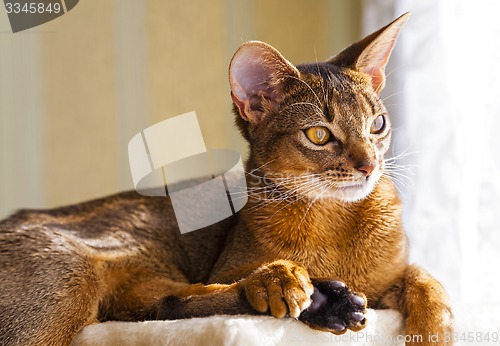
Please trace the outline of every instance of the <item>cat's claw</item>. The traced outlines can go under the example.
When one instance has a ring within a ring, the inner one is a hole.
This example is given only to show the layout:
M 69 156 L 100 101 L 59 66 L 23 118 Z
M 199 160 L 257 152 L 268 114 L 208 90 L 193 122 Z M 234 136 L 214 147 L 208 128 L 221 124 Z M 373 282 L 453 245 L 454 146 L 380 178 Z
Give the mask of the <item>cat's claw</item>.
M 365 313 L 366 307 L 366 300 L 363 295 L 352 292 L 343 282 L 321 279 L 311 279 L 314 286 L 314 292 L 311 297 L 312 305 L 301 313 L 299 319 L 313 328 L 332 332 L 338 334 L 342 334 L 348 329 L 355 331 L 363 329 L 366 323 Z

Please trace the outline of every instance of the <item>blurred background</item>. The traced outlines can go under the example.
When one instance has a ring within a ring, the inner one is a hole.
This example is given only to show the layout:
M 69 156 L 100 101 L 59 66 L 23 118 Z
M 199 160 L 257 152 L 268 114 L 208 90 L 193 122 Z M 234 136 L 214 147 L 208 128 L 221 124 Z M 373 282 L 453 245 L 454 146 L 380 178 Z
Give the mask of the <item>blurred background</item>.
M 398 183 L 405 206 L 405 222 L 412 247 L 412 260 L 421 264 L 443 282 L 455 302 L 498 302 L 500 230 L 497 221 L 500 213 L 500 147 L 496 133 L 500 127 L 500 42 L 500 25 L 494 15 L 500 12 L 498 0 L 312 0 L 242 0 L 184 1 L 82 0 L 73 10 L 53 21 L 23 32 L 12 34 L 5 12 L 0 11 L 0 218 L 19 208 L 47 208 L 86 200 L 133 188 L 127 153 L 128 140 L 145 128 L 169 117 L 196 110 L 207 147 L 233 148 L 245 155 L 247 148 L 234 127 L 227 78 L 227 68 L 231 57 L 240 44 L 249 40 L 260 40 L 270 43 L 292 62 L 297 63 L 326 59 L 354 41 L 386 24 L 406 11 L 412 12 L 387 69 L 389 79 L 383 95 L 395 127 L 392 154 L 403 168 Z

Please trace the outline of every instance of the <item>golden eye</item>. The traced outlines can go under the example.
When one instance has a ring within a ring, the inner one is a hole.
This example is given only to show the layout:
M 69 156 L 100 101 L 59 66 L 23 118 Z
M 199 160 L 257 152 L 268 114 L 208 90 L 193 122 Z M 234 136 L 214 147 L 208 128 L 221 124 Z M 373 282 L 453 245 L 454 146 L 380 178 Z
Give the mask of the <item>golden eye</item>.
M 386 121 L 384 116 L 382 115 L 380 115 L 376 117 L 371 126 L 370 131 L 373 134 L 379 134 L 383 132 L 386 126 Z
M 324 145 L 330 138 L 331 134 L 329 130 L 327 128 L 318 126 L 319 127 L 312 127 L 305 130 L 305 133 L 308 139 L 313 143 L 317 145 Z

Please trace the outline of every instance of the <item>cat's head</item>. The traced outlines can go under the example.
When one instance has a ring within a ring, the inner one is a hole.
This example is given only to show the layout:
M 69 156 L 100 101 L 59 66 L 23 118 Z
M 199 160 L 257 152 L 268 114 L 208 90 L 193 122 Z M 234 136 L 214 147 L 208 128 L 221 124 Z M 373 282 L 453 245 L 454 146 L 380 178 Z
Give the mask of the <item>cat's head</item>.
M 229 68 L 231 94 L 237 115 L 237 124 L 243 135 L 250 143 L 250 169 L 255 169 L 254 174 L 265 178 L 277 187 L 313 198 L 329 197 L 344 201 L 355 201 L 365 198 L 373 189 L 384 171 L 384 155 L 390 146 L 391 128 L 387 112 L 379 96 L 385 84 L 385 67 L 401 28 L 409 15 L 404 14 L 392 23 L 350 46 L 336 56 L 324 62 L 294 66 L 275 49 L 266 43 L 255 41 L 243 44 L 234 55 Z

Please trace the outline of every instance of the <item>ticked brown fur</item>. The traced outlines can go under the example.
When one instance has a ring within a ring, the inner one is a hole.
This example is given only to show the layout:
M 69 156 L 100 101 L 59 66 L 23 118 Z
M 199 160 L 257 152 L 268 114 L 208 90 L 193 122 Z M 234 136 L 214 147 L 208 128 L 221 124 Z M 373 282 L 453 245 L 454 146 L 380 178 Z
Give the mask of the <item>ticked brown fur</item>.
M 251 42 L 242 46 L 231 62 L 230 79 L 238 126 L 250 145 L 251 153 L 246 165 L 250 201 L 240 213 L 215 225 L 183 235 L 179 233 L 170 199 L 145 197 L 131 191 L 98 200 L 52 210 L 26 210 L 18 212 L 0 223 L 0 345 L 69 345 L 82 328 L 89 324 L 109 320 L 137 321 L 160 318 L 185 318 L 218 314 L 267 313 L 277 317 L 297 317 L 310 306 L 315 283 L 322 278 L 340 280 L 367 299 L 368 307 L 397 309 L 406 320 L 405 334 L 422 336 L 422 345 L 429 345 L 428 334 L 440 333 L 439 345 L 445 345 L 444 334 L 451 331 L 451 312 L 443 286 L 421 269 L 408 263 L 408 246 L 401 222 L 401 205 L 394 185 L 383 172 L 384 158 L 390 142 L 390 125 L 387 118 L 386 128 L 375 134 L 369 130 L 372 121 L 386 110 L 377 96 L 385 83 L 384 68 L 402 24 L 407 16 L 403 16 L 324 63 L 293 66 L 273 48 L 261 42 Z M 331 131 L 332 139 L 322 147 L 309 142 L 302 130 L 318 125 Z M 364 326 L 355 321 L 345 327 L 356 331 Z M 303 320 L 314 328 L 329 330 L 319 325 Z

